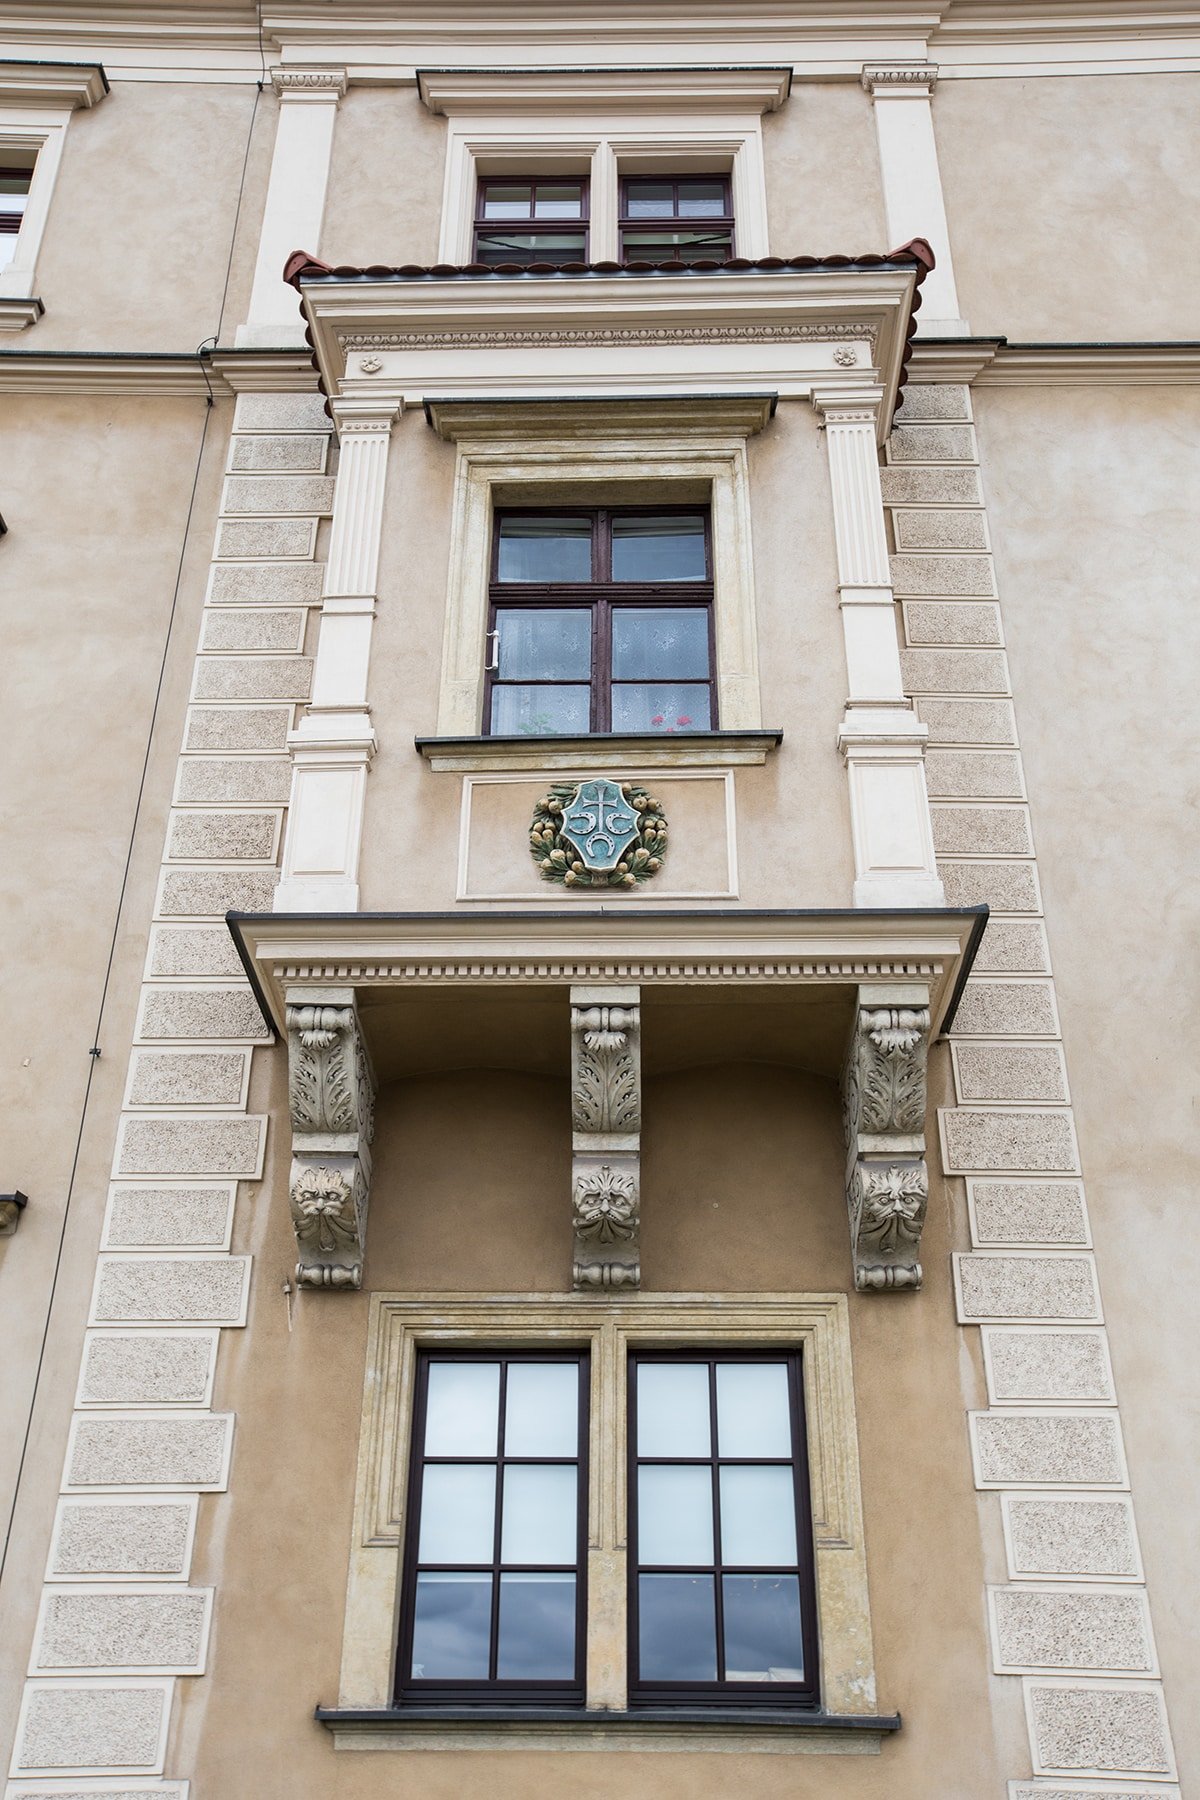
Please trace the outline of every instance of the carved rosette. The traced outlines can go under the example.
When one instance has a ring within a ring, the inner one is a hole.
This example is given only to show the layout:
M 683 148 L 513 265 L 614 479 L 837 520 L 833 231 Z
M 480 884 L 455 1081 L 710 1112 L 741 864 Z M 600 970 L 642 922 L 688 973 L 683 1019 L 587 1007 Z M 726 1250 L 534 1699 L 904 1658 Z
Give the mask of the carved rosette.
M 640 1067 L 640 1012 L 636 989 L 597 990 L 573 989 L 571 1014 L 573 1163 L 572 1172 L 573 1282 L 577 1290 L 639 1286 L 641 1072 Z
M 847 1143 L 847 1196 L 856 1286 L 861 1291 L 919 1287 L 923 1278 L 919 1255 L 928 1197 L 924 1128 L 930 1015 L 926 1005 L 874 1005 L 868 991 L 861 990 L 843 1078 L 843 1101 Z
M 293 1158 L 289 1196 L 291 1215 L 298 1246 L 297 1281 L 303 1286 L 348 1289 L 361 1288 L 370 1179 L 375 1084 L 362 1035 L 352 990 L 291 991 L 287 995 L 286 1019 L 289 1054 L 289 1099 L 293 1137 Z

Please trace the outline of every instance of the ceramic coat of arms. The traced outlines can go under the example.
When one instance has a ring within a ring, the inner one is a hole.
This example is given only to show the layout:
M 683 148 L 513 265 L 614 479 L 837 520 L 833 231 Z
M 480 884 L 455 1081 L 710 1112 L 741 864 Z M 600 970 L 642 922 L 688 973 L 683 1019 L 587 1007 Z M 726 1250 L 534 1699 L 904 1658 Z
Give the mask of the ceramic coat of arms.
M 643 787 L 606 778 L 590 778 L 579 782 L 556 785 L 536 803 L 530 834 L 530 851 L 544 879 L 575 887 L 633 887 L 655 875 L 661 867 L 667 844 L 667 823 L 660 804 Z

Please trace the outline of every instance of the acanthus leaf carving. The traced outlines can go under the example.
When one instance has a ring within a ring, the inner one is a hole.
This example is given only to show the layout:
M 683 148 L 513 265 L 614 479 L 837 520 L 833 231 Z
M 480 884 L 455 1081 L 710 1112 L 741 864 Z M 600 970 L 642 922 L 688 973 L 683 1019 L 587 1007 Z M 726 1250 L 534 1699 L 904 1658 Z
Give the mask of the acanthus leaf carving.
M 872 1005 L 869 991 L 861 990 L 843 1076 L 843 1108 L 848 1150 L 847 1199 L 857 1290 L 915 1289 L 921 1285 L 920 1243 L 928 1202 L 928 1175 L 923 1157 L 927 1059 L 930 1016 L 927 1005 Z
M 640 1068 L 634 1036 L 638 1028 L 638 1012 L 631 1008 L 596 1006 L 572 1009 L 574 1060 L 572 1091 L 573 1128 L 577 1132 L 632 1133 L 640 1129 Z
M 292 1220 L 298 1246 L 297 1281 L 303 1286 L 355 1289 L 361 1286 L 368 1197 L 375 1086 L 351 989 L 314 995 L 294 989 L 287 995 L 286 1016 L 289 1053 L 289 1093 L 294 1157 L 289 1194 Z
M 640 1012 L 636 990 L 584 990 L 572 991 L 571 1028 L 571 1086 L 574 1153 L 572 1171 L 573 1281 L 576 1288 L 636 1287 L 640 1281 L 640 1200 L 639 1135 L 641 1120 Z

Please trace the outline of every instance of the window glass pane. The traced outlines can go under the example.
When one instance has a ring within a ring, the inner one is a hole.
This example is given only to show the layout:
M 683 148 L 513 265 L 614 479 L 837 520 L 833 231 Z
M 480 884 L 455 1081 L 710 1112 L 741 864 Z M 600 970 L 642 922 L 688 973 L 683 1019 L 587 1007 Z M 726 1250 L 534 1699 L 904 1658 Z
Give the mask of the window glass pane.
M 626 190 L 626 216 L 637 218 L 653 218 L 670 217 L 674 215 L 674 196 L 672 183 L 649 180 L 629 180 Z
M 499 531 L 498 579 L 502 581 L 537 582 L 590 582 L 592 521 L 587 517 L 530 516 L 501 518 Z
M 421 1563 L 491 1563 L 493 1556 L 496 1476 L 494 1465 L 428 1464 L 424 1469 L 418 1555 Z
M 501 1680 L 560 1681 L 571 1680 L 575 1673 L 575 1578 L 573 1574 L 548 1573 L 501 1574 L 500 1583 L 497 1678 Z
M 474 260 L 487 265 L 514 263 L 524 266 L 537 262 L 556 264 L 585 260 L 586 238 L 584 232 L 532 232 L 491 230 L 477 233 Z
M 699 1467 L 645 1464 L 638 1468 L 638 1560 L 641 1565 L 696 1566 L 713 1563 L 712 1484 L 710 1465 Z
M 717 1397 L 718 1447 L 721 1457 L 769 1457 L 790 1458 L 792 1454 L 791 1413 L 787 1365 L 783 1363 L 718 1363 L 716 1373 Z
M 612 617 L 612 671 L 614 679 L 633 679 L 649 680 L 693 677 L 706 680 L 709 673 L 709 616 L 707 608 L 615 608 Z
M 614 685 L 612 692 L 612 730 L 617 731 L 661 731 L 668 734 L 708 729 L 710 725 L 710 699 L 708 687 L 677 684 Z
M 707 1364 L 665 1363 L 636 1364 L 637 1451 L 639 1456 L 672 1457 L 710 1456 L 709 1385 Z
M 689 180 L 682 180 L 678 188 L 678 216 L 682 218 L 707 217 L 721 217 L 725 215 L 726 205 L 724 184 L 720 182 Z
M 489 1661 L 492 1580 L 490 1574 L 423 1573 L 417 1576 L 411 1673 L 414 1679 L 488 1679 Z
M 731 235 L 728 227 L 711 230 L 681 228 L 677 230 L 624 231 L 622 235 L 622 256 L 625 261 L 672 261 L 727 260 L 731 250 Z
M 792 1467 L 724 1465 L 719 1471 L 720 1490 L 722 1561 L 727 1565 L 765 1568 L 797 1564 L 797 1549 L 794 1481 Z
M 612 524 L 612 580 L 654 582 L 658 581 L 705 580 L 707 573 L 703 517 L 696 515 L 659 516 L 628 515 L 614 517 Z
M 552 608 L 497 609 L 496 619 L 499 674 L 502 680 L 573 679 L 587 681 L 590 675 L 592 617 L 590 608 L 562 609 Z
M 509 1364 L 505 1416 L 505 1453 L 509 1456 L 577 1456 L 578 1449 L 579 1366 L 574 1362 L 543 1363 L 519 1362 Z
M 504 1505 L 501 1535 L 501 1560 L 507 1564 L 570 1564 L 576 1561 L 578 1541 L 578 1479 L 575 1465 L 535 1465 L 509 1464 L 504 1471 Z
M 724 1647 L 727 1680 L 800 1682 L 804 1679 L 799 1587 L 798 1577 L 790 1575 L 728 1575 L 723 1578 Z
M 579 183 L 555 184 L 538 184 L 535 192 L 534 207 L 534 217 L 538 219 L 579 219 L 582 215 L 582 188 Z
M 484 189 L 483 218 L 489 218 L 530 217 L 531 189 L 529 184 L 490 184 Z
M 654 1575 L 640 1575 L 638 1585 L 639 1676 L 642 1681 L 714 1681 L 716 1677 L 714 1578 L 710 1575 Z
M 500 1363 L 433 1361 L 429 1362 L 425 1438 L 425 1456 L 487 1456 L 496 1454 L 497 1442 Z
M 502 736 L 558 734 L 585 735 L 590 731 L 590 688 L 583 686 L 539 686 L 495 686 L 492 695 L 491 733 Z

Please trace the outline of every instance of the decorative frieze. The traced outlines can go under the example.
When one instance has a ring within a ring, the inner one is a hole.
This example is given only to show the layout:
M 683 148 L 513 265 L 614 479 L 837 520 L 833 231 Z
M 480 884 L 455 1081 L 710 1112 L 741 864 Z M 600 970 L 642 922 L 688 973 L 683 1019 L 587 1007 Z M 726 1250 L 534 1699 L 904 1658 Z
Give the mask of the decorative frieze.
M 926 1075 L 930 1014 L 924 995 L 916 989 L 908 1004 L 891 1004 L 891 993 L 861 989 L 844 1072 L 843 1092 L 848 1154 L 847 1193 L 856 1288 L 867 1291 L 889 1288 L 915 1288 L 921 1285 L 920 1245 L 928 1198 L 928 1174 L 924 1160 L 925 1140 Z
M 571 1037 L 573 1284 L 581 1290 L 636 1286 L 640 1284 L 640 1139 L 641 1117 L 640 1010 L 638 988 L 573 988 L 571 992 Z
M 370 1177 L 375 1083 L 358 1019 L 353 990 L 290 991 L 286 1014 L 289 1055 L 289 1094 L 293 1139 L 289 1202 L 299 1253 L 296 1275 L 300 1285 L 346 1289 L 361 1288 Z

